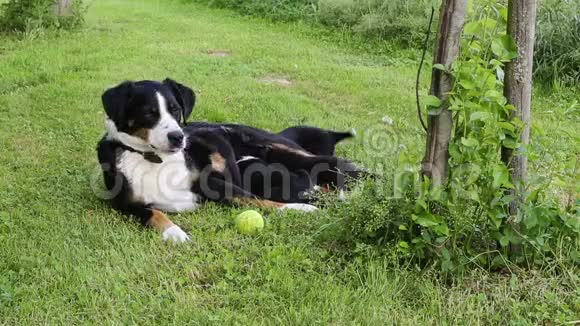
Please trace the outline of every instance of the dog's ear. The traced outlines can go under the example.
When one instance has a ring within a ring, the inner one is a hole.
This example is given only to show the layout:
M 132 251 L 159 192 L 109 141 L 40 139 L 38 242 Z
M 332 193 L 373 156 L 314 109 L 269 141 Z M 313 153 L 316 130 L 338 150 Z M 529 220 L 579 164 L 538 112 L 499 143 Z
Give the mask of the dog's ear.
M 194 91 L 190 88 L 179 83 L 167 77 L 163 82 L 163 84 L 169 87 L 169 88 L 180 105 L 182 109 L 183 124 L 185 124 L 187 120 L 191 114 L 195 103 L 196 97 Z
M 134 86 L 133 82 L 127 81 L 105 91 L 102 96 L 102 100 L 103 106 L 107 115 L 115 124 L 120 130 L 124 124 L 126 119 L 125 114 L 127 104 L 132 96 Z

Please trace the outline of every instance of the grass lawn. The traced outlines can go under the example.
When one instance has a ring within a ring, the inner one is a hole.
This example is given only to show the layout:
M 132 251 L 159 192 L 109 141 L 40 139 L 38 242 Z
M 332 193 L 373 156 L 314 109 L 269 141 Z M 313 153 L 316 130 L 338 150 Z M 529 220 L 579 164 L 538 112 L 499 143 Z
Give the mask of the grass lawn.
M 415 111 L 413 92 L 416 64 L 405 59 L 364 55 L 329 41 L 321 41 L 307 26 L 274 24 L 173 1 L 92 1 L 82 31 L 17 40 L 0 36 L 0 324 L 139 323 L 211 324 L 215 323 L 266 324 L 464 324 L 560 322 L 580 319 L 580 294 L 570 276 L 557 277 L 543 272 L 522 272 L 512 277 L 476 272 L 445 284 L 429 274 L 402 268 L 385 268 L 389 258 L 342 250 L 342 244 L 327 231 L 342 219 L 322 211 L 312 214 L 264 212 L 268 221 L 264 232 L 255 238 L 237 234 L 230 224 L 238 209 L 207 205 L 195 212 L 175 215 L 172 220 L 190 230 L 193 241 L 179 247 L 161 242 L 160 235 L 116 214 L 96 193 L 103 187 L 94 147 L 104 131 L 100 96 L 105 88 L 128 79 L 161 79 L 169 77 L 195 88 L 199 101 L 191 119 L 243 123 L 276 131 L 296 123 L 348 130 L 354 127 L 364 135 L 339 147 L 339 154 L 358 159 L 370 167 L 380 161 L 391 167 L 397 160 L 389 151 L 400 142 L 420 155 L 424 141 Z M 544 154 L 554 162 L 551 168 L 578 155 L 578 95 L 569 89 L 535 95 L 535 120 L 548 132 L 540 138 L 550 145 Z M 367 136 L 382 127 L 381 118 L 386 115 L 394 119 L 397 133 L 382 140 Z

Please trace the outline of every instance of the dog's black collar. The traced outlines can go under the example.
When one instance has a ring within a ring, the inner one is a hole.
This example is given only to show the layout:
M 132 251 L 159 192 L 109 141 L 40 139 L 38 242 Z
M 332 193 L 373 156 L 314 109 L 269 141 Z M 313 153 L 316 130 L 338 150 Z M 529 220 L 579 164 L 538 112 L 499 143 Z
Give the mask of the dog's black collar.
M 158 155 L 153 152 L 145 152 L 137 150 L 120 142 L 118 142 L 119 146 L 120 147 L 126 150 L 140 154 L 144 157 L 144 159 L 152 163 L 159 164 L 163 162 L 163 160 Z

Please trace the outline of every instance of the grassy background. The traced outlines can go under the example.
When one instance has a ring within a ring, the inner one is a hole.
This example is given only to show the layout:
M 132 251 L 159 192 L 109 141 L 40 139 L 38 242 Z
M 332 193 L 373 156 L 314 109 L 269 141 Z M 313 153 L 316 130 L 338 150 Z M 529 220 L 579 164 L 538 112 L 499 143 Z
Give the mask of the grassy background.
M 161 79 L 168 76 L 194 87 L 200 98 L 192 119 L 199 120 L 239 122 L 274 130 L 300 123 L 340 129 L 378 130 L 382 116 L 394 118 L 398 133 L 388 141 L 407 145 L 419 156 L 424 139 L 415 114 L 413 90 L 416 63 L 390 56 L 369 55 L 320 38 L 305 25 L 281 25 L 193 5 L 151 0 L 140 2 L 104 0 L 90 4 L 85 28 L 79 32 L 27 36 L 23 41 L 0 35 L 0 273 L 0 324 L 77 323 L 209 323 L 366 324 L 390 322 L 399 324 L 436 323 L 502 323 L 512 319 L 524 323 L 577 320 L 580 304 L 576 275 L 554 275 L 546 271 L 520 272 L 509 277 L 478 271 L 449 282 L 408 267 L 393 268 L 390 258 L 369 253 L 362 246 L 352 247 L 327 231 L 342 220 L 323 211 L 312 215 L 266 212 L 266 231 L 258 237 L 242 237 L 231 228 L 231 220 L 239 210 L 209 204 L 196 212 L 174 215 L 173 220 L 190 230 L 194 242 L 178 247 L 163 243 L 158 234 L 127 221 L 96 196 L 93 184 L 100 185 L 100 172 L 96 161 L 95 144 L 103 133 L 103 113 L 99 97 L 105 88 L 126 79 Z M 538 139 L 555 162 L 550 168 L 558 173 L 559 163 L 577 156 L 578 94 L 564 88 L 552 94 L 535 94 L 535 119 L 548 133 Z M 340 146 L 339 153 L 371 165 L 380 162 L 394 166 L 395 156 L 369 151 L 364 136 Z M 263 83 L 259 79 L 275 76 L 291 80 L 289 87 Z M 209 55 L 213 50 L 232 51 L 226 58 Z
M 428 25 L 431 5 L 439 7 L 440 1 L 420 0 L 187 0 L 215 7 L 232 9 L 243 14 L 264 17 L 276 21 L 306 21 L 332 29 L 342 34 L 342 38 L 364 40 L 360 45 L 374 52 L 390 51 L 393 47 L 385 46 L 395 43 L 406 48 L 418 49 L 422 47 L 425 31 Z M 580 39 L 580 0 L 539 0 L 538 5 L 535 52 L 534 57 L 534 75 L 536 80 L 549 87 L 560 84 L 573 85 L 580 83 L 580 50 L 578 46 Z M 485 4 L 499 2 L 507 6 L 507 1 L 474 0 L 469 2 L 472 9 Z M 470 20 L 482 14 L 477 8 L 469 12 Z M 436 31 L 438 13 L 436 9 L 434 31 Z

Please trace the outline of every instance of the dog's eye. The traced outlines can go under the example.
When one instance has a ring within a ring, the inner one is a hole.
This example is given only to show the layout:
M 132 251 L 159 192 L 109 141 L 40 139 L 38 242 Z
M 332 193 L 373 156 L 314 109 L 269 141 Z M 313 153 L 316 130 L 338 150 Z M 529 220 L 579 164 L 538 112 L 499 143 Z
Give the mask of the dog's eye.
M 169 109 L 171 114 L 174 115 L 178 115 L 182 112 L 181 111 L 180 107 L 179 107 L 175 105 L 171 105 Z
M 144 115 L 149 118 L 155 118 L 157 116 L 158 112 L 156 108 L 152 107 L 146 107 L 144 111 Z

